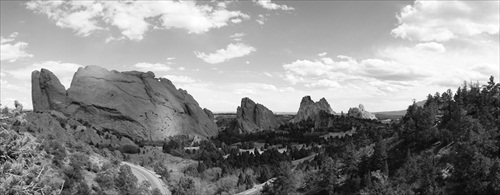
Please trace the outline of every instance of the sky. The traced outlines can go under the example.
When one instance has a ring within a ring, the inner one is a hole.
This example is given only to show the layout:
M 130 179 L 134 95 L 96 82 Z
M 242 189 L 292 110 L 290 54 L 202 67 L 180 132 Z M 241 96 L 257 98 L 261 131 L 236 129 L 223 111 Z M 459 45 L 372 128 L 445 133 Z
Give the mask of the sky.
M 126 71 L 133 70 L 154 72 L 156 76 L 170 79 L 176 87 L 187 90 L 201 106 L 216 112 L 235 112 L 243 97 L 248 97 L 275 112 L 297 112 L 302 97 L 310 95 L 315 102 L 324 96 L 335 112 L 346 112 L 362 103 L 367 111 L 405 110 L 413 100 L 424 100 L 428 94 L 442 93 L 448 89 L 456 90 L 464 81 L 485 83 L 492 74 L 498 83 L 500 61 L 499 40 L 500 6 L 498 1 L 271 1 L 267 0 L 239 1 L 81 1 L 0 1 L 1 12 L 1 40 L 0 95 L 2 106 L 13 107 L 14 100 L 18 100 L 28 109 L 32 108 L 31 97 L 31 71 L 46 68 L 55 73 L 65 87 L 69 88 L 73 74 L 82 66 L 97 65 L 110 70 Z

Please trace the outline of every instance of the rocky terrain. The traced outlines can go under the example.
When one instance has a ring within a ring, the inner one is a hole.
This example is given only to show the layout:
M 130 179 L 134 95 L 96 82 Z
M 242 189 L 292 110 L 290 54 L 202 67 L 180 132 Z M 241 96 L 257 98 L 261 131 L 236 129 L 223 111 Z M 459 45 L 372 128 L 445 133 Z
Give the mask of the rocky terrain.
M 363 105 L 361 103 L 358 107 L 354 107 L 349 109 L 348 114 L 348 116 L 353 117 L 364 119 L 370 119 L 375 120 L 378 118 L 375 115 L 365 110 Z
M 306 96 L 302 98 L 299 109 L 296 116 L 291 121 L 291 122 L 296 123 L 304 120 L 311 119 L 315 119 L 321 111 L 323 111 L 329 114 L 335 114 L 330 105 L 325 98 L 321 98 L 318 102 L 314 102 L 311 98 L 310 96 Z
M 246 97 L 241 100 L 241 105 L 237 109 L 237 115 L 234 123 L 233 124 L 232 130 L 239 133 L 246 132 L 253 132 L 257 131 L 274 129 L 280 125 L 280 123 L 273 112 L 261 104 L 256 103 L 248 97 Z
M 171 81 L 165 78 L 156 78 L 153 72 L 146 73 L 134 71 L 124 72 L 112 71 L 96 66 L 88 66 L 79 69 L 74 75 L 70 88 L 66 90 L 59 80 L 51 71 L 44 69 L 32 72 L 32 91 L 33 107 L 35 112 L 43 112 L 53 110 L 78 121 L 91 124 L 93 131 L 99 131 L 108 132 L 118 137 L 128 139 L 132 141 L 151 140 L 161 140 L 174 135 L 198 135 L 204 137 L 216 136 L 217 131 L 212 112 L 199 106 L 195 99 L 184 90 L 176 88 Z M 83 136 L 94 136 L 89 133 Z M 83 132 L 87 129 L 83 128 L 79 131 Z

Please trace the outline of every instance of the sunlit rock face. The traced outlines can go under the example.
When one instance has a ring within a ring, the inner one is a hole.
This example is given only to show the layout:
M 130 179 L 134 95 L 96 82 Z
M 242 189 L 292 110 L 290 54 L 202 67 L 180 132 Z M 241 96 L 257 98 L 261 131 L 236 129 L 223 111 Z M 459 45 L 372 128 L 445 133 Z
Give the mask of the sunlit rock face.
M 195 99 L 184 90 L 176 88 L 169 79 L 155 77 L 154 73 L 133 71 L 126 72 L 110 71 L 97 66 L 88 66 L 79 69 L 74 75 L 70 88 L 66 90 L 53 73 L 45 69 L 32 72 L 32 94 L 34 111 L 55 110 L 78 119 L 88 121 L 106 131 L 110 131 L 135 141 L 142 140 L 160 140 L 173 135 L 199 135 L 205 137 L 217 135 L 217 128 L 214 122 L 212 112 L 199 106 Z
M 306 96 L 302 98 L 299 109 L 296 116 L 291 122 L 297 123 L 298 122 L 309 119 L 316 119 L 317 115 L 322 111 L 323 111 L 329 114 L 335 114 L 330 105 L 325 98 L 321 98 L 318 102 L 314 102 L 311 98 L 310 96 Z
M 246 97 L 241 100 L 241 105 L 237 109 L 237 117 L 235 122 L 232 128 L 235 132 L 241 133 L 246 132 L 252 132 L 264 130 L 273 130 L 281 124 L 277 119 L 273 112 L 264 106 L 256 103 L 249 98 Z
M 363 105 L 361 103 L 358 107 L 350 108 L 348 112 L 348 116 L 353 117 L 364 119 L 372 119 L 376 120 L 377 119 L 375 115 L 365 110 Z

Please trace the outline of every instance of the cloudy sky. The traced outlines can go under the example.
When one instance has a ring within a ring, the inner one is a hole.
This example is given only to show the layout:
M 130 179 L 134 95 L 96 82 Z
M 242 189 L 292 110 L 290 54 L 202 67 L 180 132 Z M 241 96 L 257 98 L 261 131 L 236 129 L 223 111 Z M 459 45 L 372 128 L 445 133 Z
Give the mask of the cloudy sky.
M 242 97 L 249 97 L 276 112 L 296 112 L 303 96 L 310 95 L 314 101 L 324 96 L 336 112 L 345 111 L 361 103 L 370 111 L 403 110 L 415 99 L 422 100 L 430 93 L 442 92 L 450 88 L 454 91 L 464 81 L 485 82 L 491 74 L 499 78 L 499 1 L 478 1 L 336 1 L 236 1 L 226 2 L 194 1 L 106 1 L 44 2 L 1 1 L 1 104 L 12 107 L 16 98 L 28 108 L 32 108 L 30 79 L 31 71 L 47 68 L 55 73 L 67 88 L 75 71 L 81 66 L 98 65 L 108 69 L 123 71 L 128 70 L 153 71 L 157 77 L 169 78 L 177 87 L 185 89 L 194 96 L 201 106 L 216 112 L 235 111 Z

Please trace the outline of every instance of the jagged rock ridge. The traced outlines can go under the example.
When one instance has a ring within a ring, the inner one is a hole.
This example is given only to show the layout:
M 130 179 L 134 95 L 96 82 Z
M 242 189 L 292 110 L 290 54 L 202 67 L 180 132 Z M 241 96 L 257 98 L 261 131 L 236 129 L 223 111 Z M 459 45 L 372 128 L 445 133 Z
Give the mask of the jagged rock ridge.
M 42 111 L 55 110 L 80 120 L 88 121 L 102 129 L 136 141 L 143 140 L 162 140 L 169 136 L 182 134 L 191 135 L 199 135 L 205 137 L 217 135 L 217 128 L 214 122 L 212 112 L 207 109 L 203 110 L 191 95 L 184 90 L 176 88 L 169 79 L 155 77 L 154 73 L 133 71 L 126 72 L 110 71 L 97 66 L 88 66 L 80 69 L 74 74 L 70 88 L 66 90 L 53 73 L 46 69 L 32 72 L 32 94 L 34 111 Z
M 245 132 L 252 132 L 264 130 L 271 130 L 279 126 L 280 124 L 273 112 L 264 106 L 256 103 L 249 98 L 246 97 L 241 100 L 241 105 L 237 109 L 237 114 L 236 121 L 233 127 L 232 126 L 233 131 L 240 133 Z
M 299 109 L 296 116 L 291 122 L 297 123 L 298 122 L 309 119 L 313 119 L 314 120 L 320 112 L 321 111 L 323 111 L 329 114 L 335 114 L 330 105 L 325 98 L 321 98 L 318 102 L 314 102 L 311 98 L 310 96 L 306 96 L 302 98 Z
M 350 108 L 348 112 L 348 116 L 353 117 L 364 119 L 372 119 L 376 120 L 377 119 L 375 115 L 365 110 L 363 105 L 361 103 L 358 107 Z

